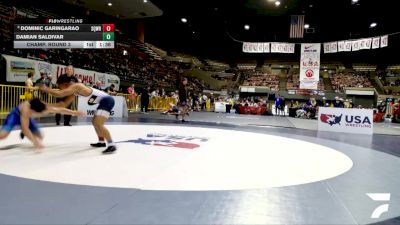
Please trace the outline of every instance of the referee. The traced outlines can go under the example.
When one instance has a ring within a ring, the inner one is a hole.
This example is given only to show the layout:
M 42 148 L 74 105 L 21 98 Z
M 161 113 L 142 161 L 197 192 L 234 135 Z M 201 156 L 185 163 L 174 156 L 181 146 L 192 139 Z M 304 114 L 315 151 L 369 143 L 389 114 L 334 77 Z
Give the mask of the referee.
M 60 80 L 60 78 L 64 79 L 68 79 L 73 83 L 78 83 L 78 79 L 74 76 L 74 69 L 72 65 L 70 65 L 66 67 L 66 73 L 61 75 L 57 80 L 57 85 L 59 85 L 58 80 Z M 73 126 L 70 124 L 71 116 L 72 115 L 64 115 L 64 126 Z M 60 126 L 61 114 L 56 114 L 55 118 L 56 120 L 56 124 Z M 66 97 L 62 98 L 57 98 L 56 101 L 57 102 L 63 101 Z M 72 104 L 67 107 L 69 109 L 71 109 Z
M 181 77 L 179 87 L 178 89 L 179 101 L 178 105 L 180 110 L 180 114 L 182 118 L 182 122 L 186 122 L 185 117 L 187 114 L 188 116 L 189 104 L 188 100 L 187 86 L 188 82 L 187 78 L 183 77 Z

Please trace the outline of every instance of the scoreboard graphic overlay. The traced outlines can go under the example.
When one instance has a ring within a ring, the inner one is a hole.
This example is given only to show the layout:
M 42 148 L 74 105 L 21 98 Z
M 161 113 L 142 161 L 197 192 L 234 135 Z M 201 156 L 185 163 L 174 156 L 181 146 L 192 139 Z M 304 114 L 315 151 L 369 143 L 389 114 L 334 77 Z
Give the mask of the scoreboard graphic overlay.
M 14 49 L 38 49 L 49 48 L 70 49 L 74 48 L 83 49 L 111 49 L 115 47 L 114 24 L 84 24 L 82 19 L 47 19 L 41 23 L 16 23 L 14 26 Z

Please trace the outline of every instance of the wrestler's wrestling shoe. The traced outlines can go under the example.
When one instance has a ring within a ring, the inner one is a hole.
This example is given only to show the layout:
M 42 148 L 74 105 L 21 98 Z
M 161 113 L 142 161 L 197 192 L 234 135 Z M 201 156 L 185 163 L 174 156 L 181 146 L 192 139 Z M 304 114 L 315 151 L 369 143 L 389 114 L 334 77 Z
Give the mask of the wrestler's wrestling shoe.
M 108 146 L 107 149 L 106 149 L 103 151 L 101 152 L 104 154 L 110 154 L 114 153 L 117 149 L 116 146 L 112 145 L 113 146 Z
M 98 142 L 99 143 L 91 143 L 90 146 L 93 147 L 106 147 L 106 143 L 102 143 Z

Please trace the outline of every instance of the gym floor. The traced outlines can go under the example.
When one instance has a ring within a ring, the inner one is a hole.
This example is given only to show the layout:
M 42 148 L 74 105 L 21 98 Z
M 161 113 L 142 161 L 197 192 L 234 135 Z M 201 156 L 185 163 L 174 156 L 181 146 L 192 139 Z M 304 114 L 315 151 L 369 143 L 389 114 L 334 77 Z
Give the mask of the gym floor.
M 113 155 L 101 155 L 101 149 L 91 148 L 88 144 L 97 140 L 89 118 L 74 118 L 71 127 L 56 126 L 53 118 L 42 118 L 38 121 L 45 136 L 44 143 L 47 147 L 40 153 L 36 153 L 28 140 L 20 140 L 18 130 L 13 131 L 9 138 L 0 142 L 0 224 L 386 224 L 400 224 L 400 157 L 400 125 L 388 123 L 375 124 L 373 135 L 361 135 L 316 131 L 317 121 L 275 116 L 256 116 L 195 112 L 191 113 L 186 124 L 170 116 L 151 111 L 149 114 L 131 113 L 128 118 L 110 119 L 107 124 L 119 150 Z

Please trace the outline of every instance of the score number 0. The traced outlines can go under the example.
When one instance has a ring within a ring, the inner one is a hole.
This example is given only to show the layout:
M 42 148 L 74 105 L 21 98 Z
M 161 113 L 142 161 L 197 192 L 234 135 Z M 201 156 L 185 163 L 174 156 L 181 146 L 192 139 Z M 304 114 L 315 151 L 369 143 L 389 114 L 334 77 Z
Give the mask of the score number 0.
M 114 24 L 103 24 L 103 32 L 114 32 Z
M 103 24 L 103 41 L 114 41 L 114 24 Z

